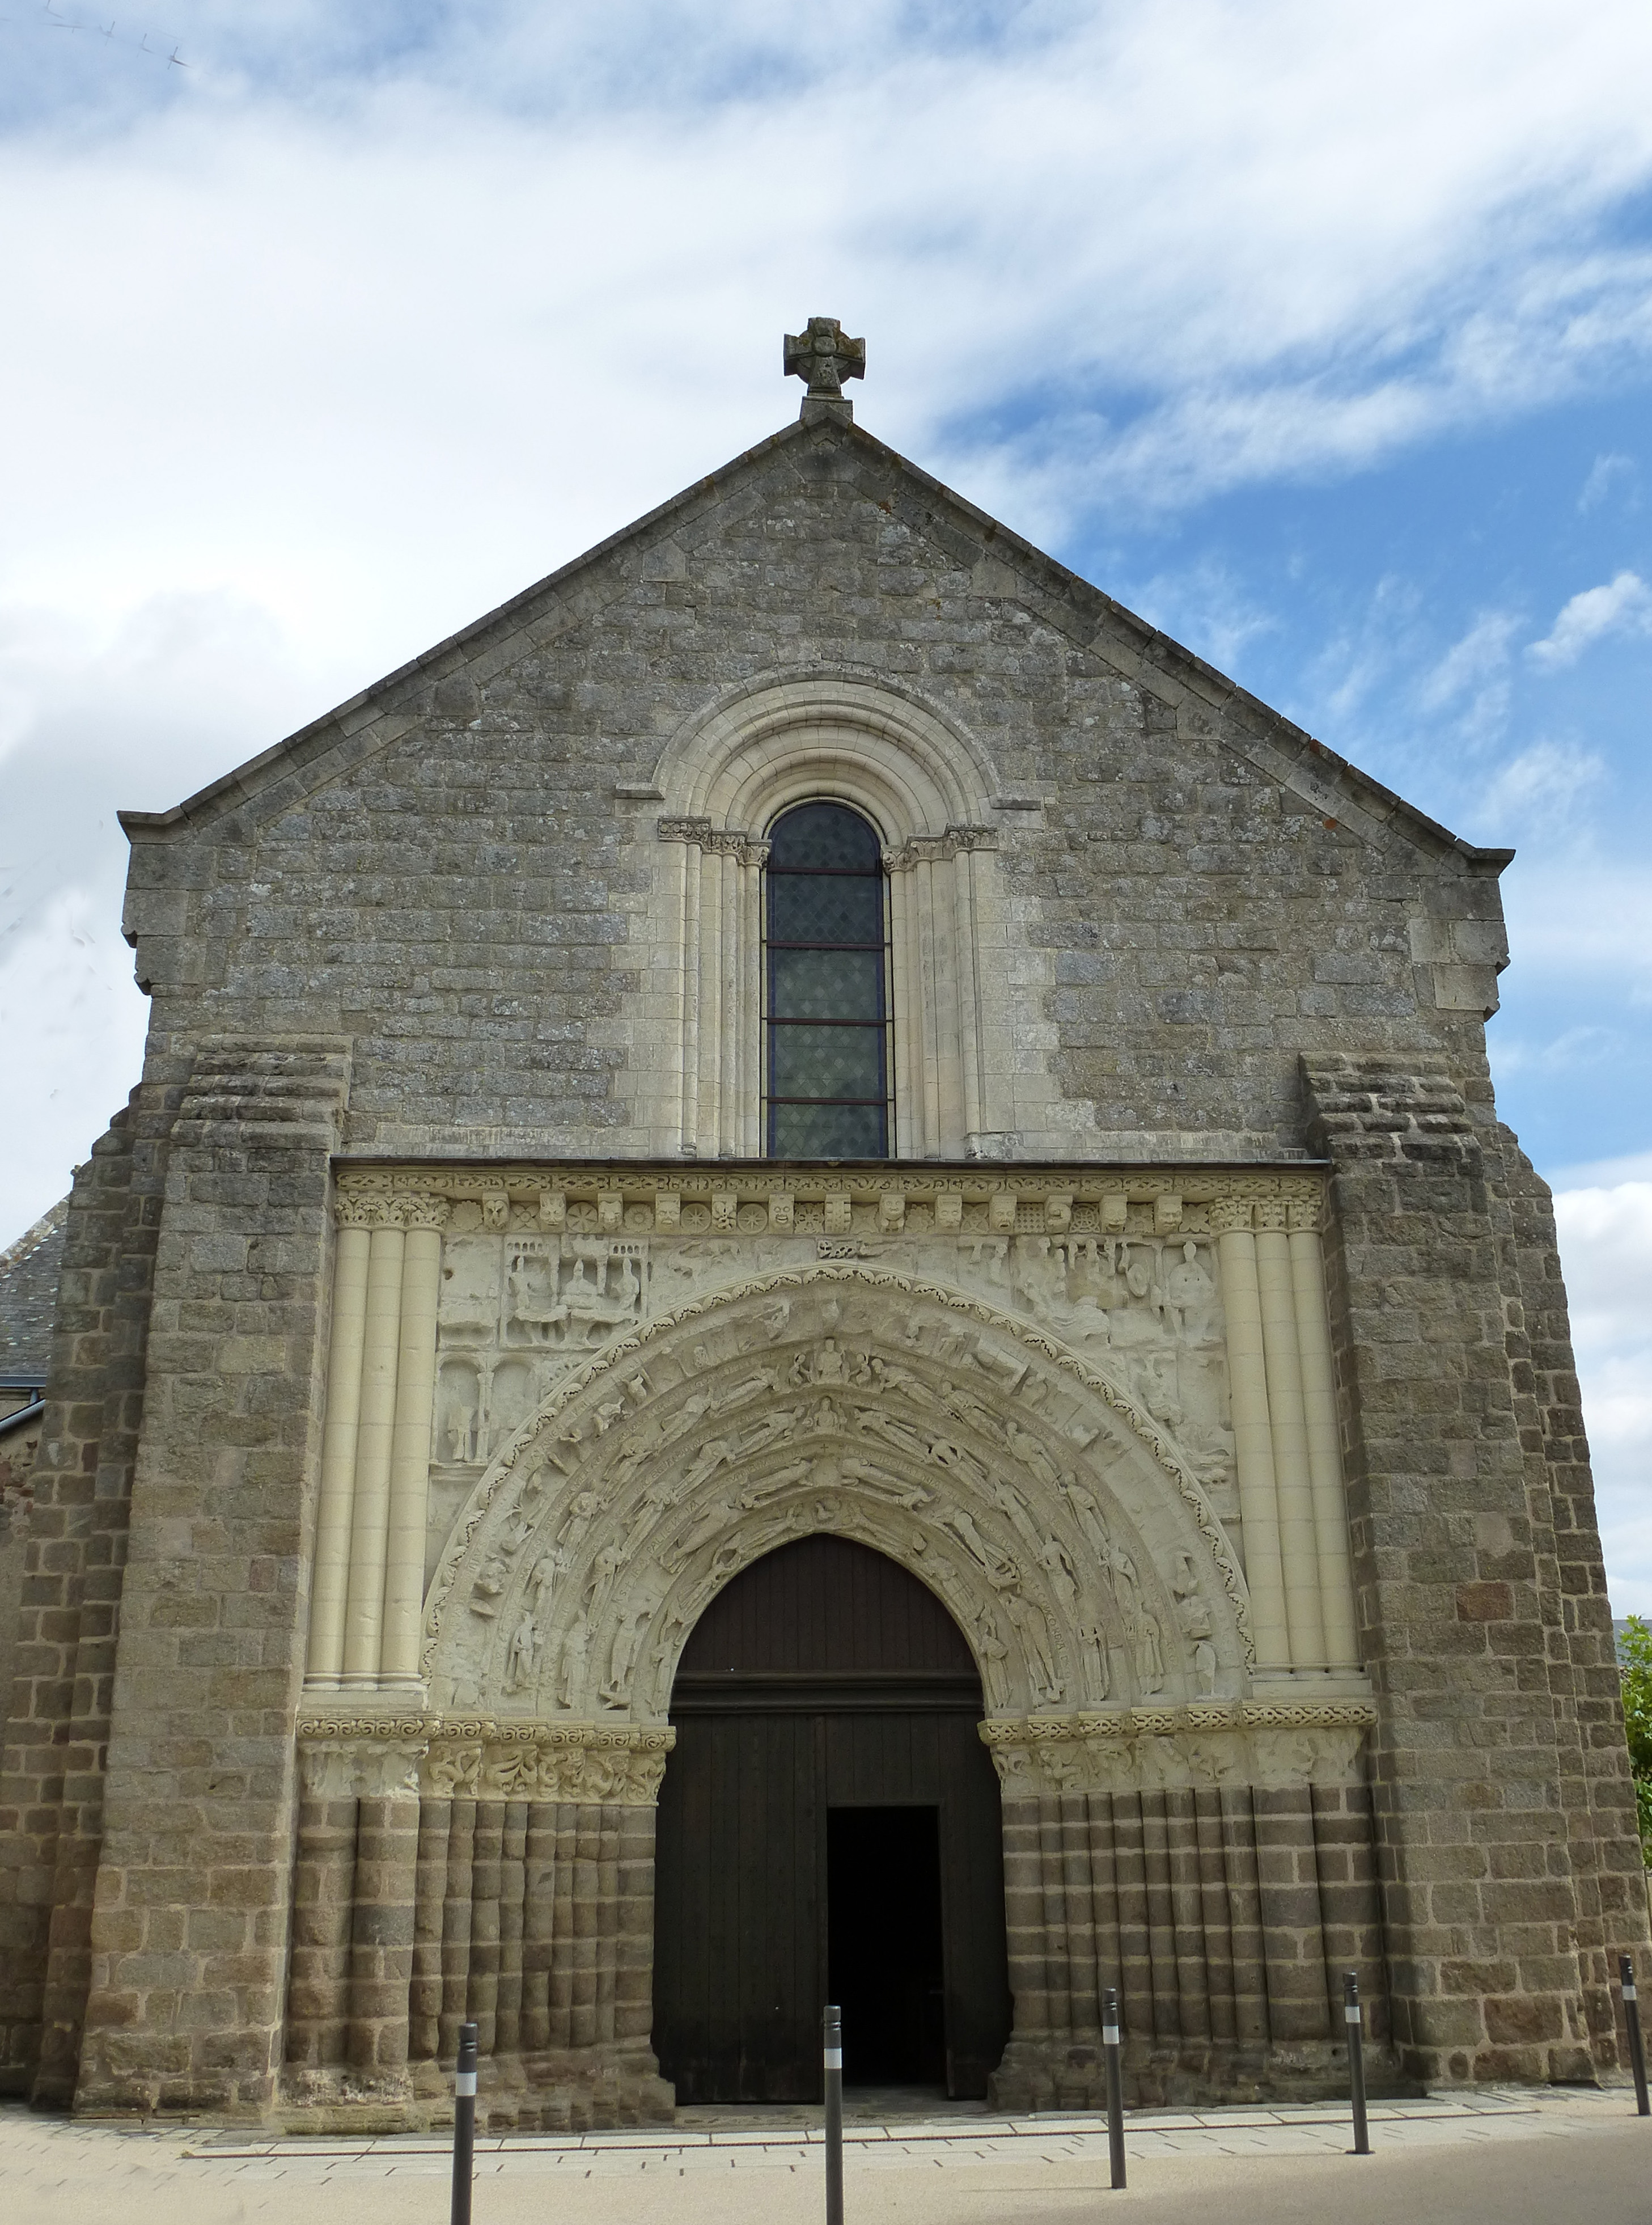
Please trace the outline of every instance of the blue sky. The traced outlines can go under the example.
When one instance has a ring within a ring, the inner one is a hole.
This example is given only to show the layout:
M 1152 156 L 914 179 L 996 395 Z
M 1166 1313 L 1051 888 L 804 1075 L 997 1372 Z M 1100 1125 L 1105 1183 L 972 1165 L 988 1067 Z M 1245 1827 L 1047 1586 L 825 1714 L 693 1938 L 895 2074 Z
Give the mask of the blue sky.
M 152 18 L 16 0 L 0 27 L 0 220 L 14 342 L 0 358 L 6 494 L 0 543 L 0 1028 L 30 1046 L 28 1086 L 0 1099 L 0 1236 L 43 1211 L 137 1071 L 144 1009 L 116 929 L 125 853 L 114 808 L 171 803 L 770 431 L 795 410 L 778 370 L 780 332 L 828 310 L 870 341 L 861 420 L 1467 837 L 1519 849 L 1504 884 L 1515 956 L 1491 1038 L 1503 1111 L 1558 1187 L 1618 1601 L 1652 1607 L 1652 923 L 1646 729 L 1652 666 L 1652 11 L 1621 0 L 1396 0 L 1380 12 L 1278 0 L 1117 0 L 1108 5 L 708 4 L 171 0 Z

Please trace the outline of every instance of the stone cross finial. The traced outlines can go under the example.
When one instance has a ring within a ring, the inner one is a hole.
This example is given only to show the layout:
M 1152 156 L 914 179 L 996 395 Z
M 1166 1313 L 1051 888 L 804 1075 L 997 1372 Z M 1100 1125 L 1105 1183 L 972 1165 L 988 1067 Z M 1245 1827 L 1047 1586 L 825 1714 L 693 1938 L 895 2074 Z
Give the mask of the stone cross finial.
M 843 382 L 864 376 L 865 341 L 845 336 L 838 319 L 823 316 L 811 316 L 802 334 L 784 337 L 784 374 L 805 378 L 811 398 L 841 400 Z

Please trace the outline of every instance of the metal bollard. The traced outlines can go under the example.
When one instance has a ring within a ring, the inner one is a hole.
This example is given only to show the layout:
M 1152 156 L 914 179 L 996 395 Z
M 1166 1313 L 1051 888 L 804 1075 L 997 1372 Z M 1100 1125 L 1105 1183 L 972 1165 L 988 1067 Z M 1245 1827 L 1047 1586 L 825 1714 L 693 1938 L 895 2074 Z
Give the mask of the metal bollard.
M 468 2022 L 461 2025 L 455 2082 L 455 2105 L 451 2225 L 471 2225 L 478 2034 L 477 2023 Z
M 826 2153 L 826 2225 L 843 2225 L 842 2086 L 842 2039 L 840 2007 L 828 2005 L 823 2012 L 823 2046 Z
M 1620 1956 L 1620 1976 L 1631 2062 L 1636 2087 L 1638 2114 L 1643 2117 L 1652 2114 L 1652 2103 L 1649 2104 L 1643 2038 L 1639 2017 L 1637 1992 L 1632 1956 L 1625 1953 Z
M 1368 2155 L 1371 2152 L 1368 2128 L 1364 2070 L 1363 2057 L 1363 2014 L 1358 1998 L 1358 1974 L 1348 1971 L 1344 1976 L 1345 2016 L 1349 2057 L 1355 2155 Z
M 1118 1992 L 1115 1987 L 1105 1989 L 1102 2033 L 1106 2066 L 1107 2108 L 1111 2190 L 1117 2190 L 1126 2187 L 1122 2070 L 1122 2052 Z

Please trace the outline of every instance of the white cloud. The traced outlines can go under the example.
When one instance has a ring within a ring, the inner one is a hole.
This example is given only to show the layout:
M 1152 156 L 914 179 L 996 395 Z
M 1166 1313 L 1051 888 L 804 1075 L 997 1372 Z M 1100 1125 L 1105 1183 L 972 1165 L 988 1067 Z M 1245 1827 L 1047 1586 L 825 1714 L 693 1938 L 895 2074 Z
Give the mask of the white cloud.
M 1541 814 L 1545 833 L 1552 834 L 1557 826 L 1572 818 L 1583 798 L 1603 779 L 1606 769 L 1600 756 L 1568 744 L 1540 740 L 1521 751 L 1497 771 L 1485 791 L 1483 810 L 1488 816 L 1506 825 Z
M 1136 612 L 1223 671 L 1232 671 L 1247 643 L 1276 629 L 1277 618 L 1251 601 L 1231 574 L 1218 562 L 1203 559 L 1177 572 L 1160 574 L 1135 588 L 1120 582 L 1112 588 Z
M 1621 864 L 1582 845 L 1517 859 L 1501 882 L 1511 948 L 1522 973 L 1546 979 L 1592 980 L 1596 989 L 1631 987 L 1652 976 L 1652 878 L 1636 864 Z
M 132 982 L 130 952 L 101 917 L 103 891 L 74 887 L 52 898 L 34 931 L 19 936 L 0 959 L 0 1036 L 7 1045 L 7 1068 L 12 1092 L 28 1083 L 26 1114 L 8 1125 L 6 1154 L 0 1163 L 0 1229 L 8 1243 L 66 1191 L 73 1171 L 139 1078 L 149 1006 Z
M 269 612 L 232 593 L 204 591 L 154 596 L 110 624 L 14 603 L 0 605 L 0 1020 L 8 1049 L 0 1177 L 0 1244 L 21 1231 L 63 1191 L 66 1167 L 82 1157 L 136 1080 L 147 1014 L 118 927 L 128 848 L 115 816 L 117 807 L 165 808 L 261 747 L 347 687 L 344 670 L 305 666 Z
M 1432 712 L 1451 707 L 1465 694 L 1482 696 L 1488 682 L 1495 682 L 1508 667 L 1510 643 L 1520 623 L 1514 614 L 1502 612 L 1484 612 L 1423 679 L 1417 694 L 1421 707 Z
M 1577 508 L 1580 513 L 1586 513 L 1607 500 L 1619 482 L 1633 481 L 1636 469 L 1634 460 L 1628 455 L 1613 452 L 1597 455 L 1578 498 Z
M 1586 1420 L 1593 1460 L 1598 1505 L 1614 1612 L 1652 1613 L 1652 1181 L 1640 1179 L 1556 1192 L 1555 1207 Z
M 839 314 L 870 343 L 862 422 L 1046 540 L 1105 508 L 1135 517 L 1247 483 L 1352 471 L 1448 428 L 1529 408 L 1652 362 L 1652 258 L 1617 238 L 1619 213 L 1652 178 L 1652 14 L 1625 1 L 1558 0 L 1407 0 L 1364 14 L 1293 0 L 1038 1 L 946 10 L 851 0 L 827 13 L 738 0 L 616 0 L 600 10 L 458 0 L 410 9 L 389 0 L 168 0 L 188 74 L 17 20 L 0 26 L 0 225 L 13 322 L 47 343 L 0 355 L 0 416 L 11 435 L 0 538 L 1 964 L 78 888 L 109 979 L 126 960 L 113 934 L 123 857 L 114 806 L 167 803 L 414 654 L 773 429 L 797 402 L 779 377 L 779 333 L 814 309 Z M 1239 597 L 1208 593 L 1197 624 L 1219 662 L 1241 650 L 1258 621 Z M 20 1166 L 58 1121 L 10 1093 L 1 1139 Z M 1348 650 L 1345 707 L 1396 669 L 1375 633 Z M 73 1117 L 79 1151 L 109 1109 L 101 1081 Z
M 1652 635 L 1652 590 L 1635 571 L 1622 570 L 1609 582 L 1573 595 L 1560 612 L 1548 637 L 1529 645 L 1527 655 L 1539 667 L 1550 671 L 1572 664 L 1593 643 L 1613 635 Z

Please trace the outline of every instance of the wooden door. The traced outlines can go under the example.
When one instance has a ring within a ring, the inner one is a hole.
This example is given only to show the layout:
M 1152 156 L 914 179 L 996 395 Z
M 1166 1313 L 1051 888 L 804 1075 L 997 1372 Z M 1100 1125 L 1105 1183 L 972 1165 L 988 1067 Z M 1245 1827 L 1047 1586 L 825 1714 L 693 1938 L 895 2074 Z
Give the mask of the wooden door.
M 833 1810 L 920 1808 L 934 1811 L 940 1886 L 946 2084 L 957 2095 L 982 2095 L 1008 2035 L 1000 1810 L 996 1775 L 975 1729 L 983 1711 L 978 1677 L 961 1633 L 928 1589 L 884 1556 L 848 1540 L 820 1536 L 783 1547 L 753 1565 L 712 1602 L 686 1648 L 672 1701 L 678 1740 L 661 1789 L 657 1844 L 655 2047 L 680 2102 L 809 2101 L 820 2097 L 820 2019 L 828 1975 L 828 1821 Z M 845 2074 L 854 2077 L 855 2036 L 845 2032 Z

